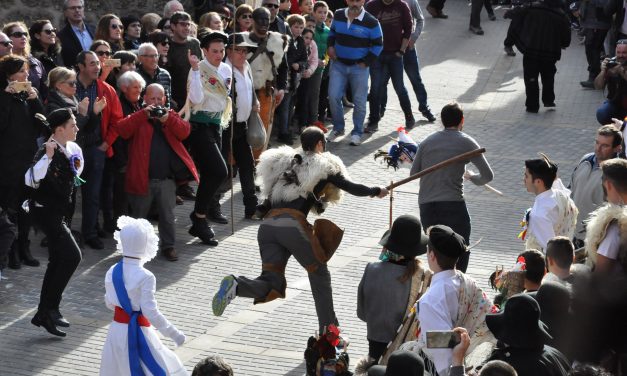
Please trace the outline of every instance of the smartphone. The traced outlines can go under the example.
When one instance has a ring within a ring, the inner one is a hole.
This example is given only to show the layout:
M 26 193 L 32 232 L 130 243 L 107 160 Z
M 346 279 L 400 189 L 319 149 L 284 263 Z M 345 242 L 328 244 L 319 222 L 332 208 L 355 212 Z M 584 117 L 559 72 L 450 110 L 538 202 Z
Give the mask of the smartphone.
M 459 333 L 455 332 L 451 330 L 452 331 L 426 331 L 426 342 L 427 348 L 452 348 L 459 344 L 461 340 Z
M 22 82 L 14 81 L 10 83 L 10 86 L 14 88 L 14 89 L 17 93 L 22 92 L 29 92 L 32 86 L 30 81 Z
M 105 66 L 114 68 L 122 66 L 121 65 L 121 59 L 105 59 L 103 63 L 104 65 Z

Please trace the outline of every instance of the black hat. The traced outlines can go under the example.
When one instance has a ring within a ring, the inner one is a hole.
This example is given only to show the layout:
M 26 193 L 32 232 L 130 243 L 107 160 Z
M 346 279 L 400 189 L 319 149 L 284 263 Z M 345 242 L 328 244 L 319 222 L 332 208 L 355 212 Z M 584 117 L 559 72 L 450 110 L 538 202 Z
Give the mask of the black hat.
M 228 41 L 227 46 L 232 47 L 232 46 L 243 47 L 254 48 L 258 47 L 258 45 L 250 40 L 250 38 L 248 38 L 247 33 L 233 33 L 228 36 Z
M 201 47 L 206 48 L 211 42 L 216 41 L 221 41 L 226 44 L 228 42 L 228 38 L 226 34 L 222 32 L 216 31 L 212 31 L 202 35 L 200 41 Z
M 422 228 L 421 222 L 417 217 L 410 215 L 402 215 L 393 222 L 392 228 L 386 231 L 378 243 L 392 252 L 406 257 L 411 258 L 425 253 L 428 240 Z
M 547 282 L 542 284 L 538 290 L 530 295 L 537 301 L 541 311 L 541 319 L 548 327 L 548 331 L 551 333 L 556 333 L 556 329 L 561 325 L 568 321 L 569 315 L 569 308 L 571 299 L 571 295 L 569 289 L 561 283 L 555 282 Z
M 463 237 L 453 231 L 450 227 L 443 225 L 435 225 L 430 228 L 428 233 L 430 245 L 440 253 L 451 258 L 457 259 L 467 251 L 465 241 Z
M 497 339 L 512 347 L 533 349 L 541 347 L 553 337 L 547 331 L 547 327 L 540 319 L 541 314 L 540 307 L 537 301 L 528 294 L 517 294 L 508 299 L 504 310 L 496 314 L 490 314 L 486 315 L 486 323 L 489 329 Z
M 431 376 L 427 371 L 426 373 L 423 359 L 415 352 L 403 350 L 397 350 L 390 355 L 387 366 L 375 365 L 368 370 L 368 376 L 418 376 L 422 375 L 427 376 Z
M 46 117 L 40 114 L 36 114 L 36 118 L 49 128 L 50 132 L 54 133 L 55 128 L 61 126 L 67 122 L 72 117 L 73 113 L 70 108 L 60 108 L 48 113 L 50 114 Z

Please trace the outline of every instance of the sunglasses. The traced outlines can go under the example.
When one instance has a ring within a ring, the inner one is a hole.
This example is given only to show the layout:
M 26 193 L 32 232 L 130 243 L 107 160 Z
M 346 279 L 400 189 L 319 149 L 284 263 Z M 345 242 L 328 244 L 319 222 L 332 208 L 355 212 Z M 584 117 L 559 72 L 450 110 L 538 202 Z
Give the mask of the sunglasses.
M 124 28 L 122 24 L 112 24 L 111 27 L 111 29 L 116 29 L 123 30 L 123 28 Z
M 242 19 L 252 19 L 252 14 L 245 14 L 239 17 Z
M 12 41 L 4 41 L 0 42 L 0 44 L 1 44 L 6 48 L 13 45 Z
M 157 42 L 161 45 L 164 46 L 168 46 L 169 44 L 169 42 L 167 41 L 166 41 Z
M 76 87 L 77 83 L 77 81 L 65 81 L 64 83 L 71 87 Z
M 27 37 L 28 35 L 28 33 L 26 32 L 14 32 L 10 34 L 11 37 L 16 38 Z
M 272 9 L 278 9 L 279 7 L 279 5 L 278 4 L 274 4 L 266 3 L 268 4 L 263 4 L 264 7 Z
M 49 35 L 52 35 L 54 33 L 56 34 L 58 30 L 55 28 L 51 29 L 47 29 L 41 30 L 44 32 Z
M 107 57 L 111 56 L 111 51 L 96 51 L 96 54 L 99 56 L 107 56 Z

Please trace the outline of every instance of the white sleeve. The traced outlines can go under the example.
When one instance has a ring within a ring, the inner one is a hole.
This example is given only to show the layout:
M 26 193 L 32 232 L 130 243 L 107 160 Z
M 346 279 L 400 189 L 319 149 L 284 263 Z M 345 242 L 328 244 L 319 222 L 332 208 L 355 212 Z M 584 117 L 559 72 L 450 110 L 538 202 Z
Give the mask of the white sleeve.
M 600 244 L 598 248 L 597 253 L 602 255 L 610 259 L 615 260 L 617 259 L 619 250 L 620 243 L 620 239 L 618 227 L 616 223 L 612 223 L 608 228 L 605 236 L 603 240 Z
M 426 345 L 426 332 L 434 330 L 452 330 L 451 319 L 448 315 L 449 313 L 447 307 L 440 307 L 424 301 L 419 303 L 418 319 L 420 323 L 420 337 Z M 433 361 L 439 375 L 443 375 L 448 373 L 448 369 L 452 362 L 452 349 L 432 349 L 425 346 L 423 350 Z
M 165 335 L 170 336 L 166 333 L 168 328 L 172 326 L 162 313 L 159 311 L 155 297 L 156 287 L 156 277 L 151 273 L 141 282 L 141 291 L 140 308 L 143 314 L 150 322 L 153 326 Z
M 33 188 L 37 188 L 40 182 L 46 175 L 48 168 L 50 164 L 51 160 L 45 153 L 40 160 L 32 167 L 27 170 L 25 174 L 24 179 L 26 185 Z
M 190 102 L 194 104 L 198 104 L 202 102 L 204 97 L 201 79 L 199 71 L 194 71 L 190 69 L 190 76 L 189 74 L 190 86 L 188 96 Z
M 556 236 L 555 235 L 553 227 L 553 223 L 549 217 L 551 213 L 549 213 L 544 210 L 535 213 L 532 211 L 530 215 L 530 219 L 529 228 L 530 232 L 535 236 L 538 242 L 542 247 L 546 251 L 547 244 L 549 240 Z M 551 211 L 557 208 L 550 208 Z

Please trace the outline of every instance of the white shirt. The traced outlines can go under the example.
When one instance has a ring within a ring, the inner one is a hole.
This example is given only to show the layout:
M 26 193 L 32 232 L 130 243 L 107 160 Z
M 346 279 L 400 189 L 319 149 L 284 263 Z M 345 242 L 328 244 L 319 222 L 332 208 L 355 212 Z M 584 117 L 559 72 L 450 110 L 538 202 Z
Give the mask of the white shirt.
M 597 253 L 606 257 L 613 260 L 616 260 L 618 256 L 620 244 L 620 235 L 618 226 L 616 223 L 612 223 L 608 228 L 605 236 L 603 240 L 600 244 L 598 248 Z M 614 267 L 612 271 L 615 272 L 623 270 L 619 263 L 615 263 Z
M 461 288 L 461 281 L 456 275 L 456 270 L 445 270 L 437 273 L 433 275 L 431 285 L 424 295 L 420 299 L 418 303 L 418 319 L 420 323 L 420 336 L 423 343 L 426 343 L 426 332 L 434 330 L 453 330 L 458 314 L 459 308 L 459 292 Z M 423 350 L 433 361 L 437 370 L 440 375 L 447 374 L 449 366 L 452 364 L 452 349 L 430 349 L 425 347 Z
M 345 9 L 345 13 L 347 20 L 347 24 L 348 24 L 347 28 L 350 28 L 350 26 L 352 22 L 350 18 L 349 17 L 349 7 L 346 7 Z M 365 16 L 365 12 L 366 12 L 364 7 L 362 7 L 360 14 L 356 17 L 354 18 L 357 19 L 360 21 L 363 21 L 363 17 Z
M 233 68 L 231 61 L 227 57 L 226 64 L 232 68 L 235 81 L 236 104 L 237 111 L 236 118 L 236 122 L 243 122 L 247 121 L 252 110 L 253 102 L 253 85 L 250 73 L 250 65 L 246 60 L 244 63 L 244 70 L 243 74 L 238 68 Z
M 41 159 L 30 169 L 29 168 L 25 174 L 25 184 L 30 187 L 37 188 L 41 180 L 45 178 L 51 161 L 45 152 Z M 77 174 L 79 177 L 84 167 L 84 160 L 82 150 L 79 145 L 74 142 L 68 141 L 64 148 L 61 144 L 57 144 L 59 149 L 64 153 L 69 160 L 72 156 L 77 155 L 81 162 Z
M 188 94 L 190 102 L 197 105 L 202 103 L 202 110 L 209 112 L 220 112 L 225 110 L 225 101 L 214 101 L 209 98 L 205 98 L 202 81 L 201 80 L 200 69 L 196 71 L 190 70 L 190 81 L 189 94 Z M 223 62 L 216 68 L 218 73 L 227 88 L 227 92 L 230 91 L 231 82 L 231 67 Z M 199 64 L 209 64 L 206 60 L 202 60 Z
M 558 195 L 564 195 L 570 198 L 571 191 L 567 189 L 559 178 L 553 182 L 552 188 L 537 195 L 530 213 L 528 230 L 537 240 L 544 252 L 549 240 L 556 236 L 555 232 L 558 222 L 562 220 L 559 216 Z

